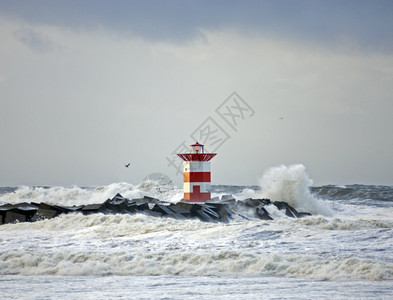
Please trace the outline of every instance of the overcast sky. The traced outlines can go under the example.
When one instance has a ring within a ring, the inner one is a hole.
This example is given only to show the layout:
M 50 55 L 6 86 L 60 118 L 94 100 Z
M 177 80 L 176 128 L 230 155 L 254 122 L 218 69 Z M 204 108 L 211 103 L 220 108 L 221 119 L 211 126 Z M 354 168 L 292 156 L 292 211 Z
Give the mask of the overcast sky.
M 175 169 L 180 161 L 174 154 L 196 140 L 206 144 L 209 150 L 219 153 L 212 161 L 212 184 L 256 184 L 267 169 L 279 165 L 303 164 L 315 185 L 360 183 L 393 185 L 393 1 L 333 1 L 288 1 L 116 1 L 88 0 L 80 1 L 0 0 L 0 186 L 39 185 L 62 185 L 96 186 L 124 181 L 137 184 L 150 173 L 159 172 L 166 174 L 179 185 L 183 178 Z M 130 161 L 130 168 L 123 167 Z

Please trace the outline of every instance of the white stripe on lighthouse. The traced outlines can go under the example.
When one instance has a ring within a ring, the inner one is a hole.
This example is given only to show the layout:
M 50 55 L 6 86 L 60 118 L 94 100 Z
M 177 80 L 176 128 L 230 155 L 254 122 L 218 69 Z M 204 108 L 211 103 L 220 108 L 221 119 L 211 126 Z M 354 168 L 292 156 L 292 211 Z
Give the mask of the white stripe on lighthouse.
M 202 161 L 184 161 L 183 164 L 183 172 L 210 172 L 211 170 L 211 164 L 210 162 Z

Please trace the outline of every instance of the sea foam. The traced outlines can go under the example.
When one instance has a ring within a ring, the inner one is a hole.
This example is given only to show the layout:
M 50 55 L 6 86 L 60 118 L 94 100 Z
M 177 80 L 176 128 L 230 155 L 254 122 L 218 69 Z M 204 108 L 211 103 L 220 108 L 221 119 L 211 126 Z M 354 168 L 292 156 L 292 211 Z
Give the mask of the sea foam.
M 327 216 L 333 216 L 333 210 L 325 203 L 320 199 L 315 198 L 311 193 L 309 189 L 312 186 L 313 182 L 306 173 L 304 165 L 300 164 L 295 165 L 287 166 L 283 165 L 269 169 L 265 172 L 260 181 L 262 192 L 262 197 L 267 198 L 273 201 L 283 201 L 296 208 L 297 210 L 314 214 L 319 214 Z
M 174 187 L 164 190 L 162 185 L 158 186 L 152 182 L 142 182 L 139 186 L 124 182 L 118 183 L 114 183 L 104 186 L 88 188 L 84 188 L 76 186 L 64 187 L 59 186 L 47 187 L 40 187 L 20 186 L 13 192 L 0 195 L 0 205 L 6 203 L 14 204 L 24 202 L 34 202 L 38 203 L 43 202 L 55 205 L 62 205 L 66 206 L 77 205 L 86 205 L 90 204 L 101 203 L 119 193 L 123 196 L 130 199 L 138 198 L 142 198 L 146 195 L 152 197 L 171 202 L 178 202 L 182 197 L 182 191 Z

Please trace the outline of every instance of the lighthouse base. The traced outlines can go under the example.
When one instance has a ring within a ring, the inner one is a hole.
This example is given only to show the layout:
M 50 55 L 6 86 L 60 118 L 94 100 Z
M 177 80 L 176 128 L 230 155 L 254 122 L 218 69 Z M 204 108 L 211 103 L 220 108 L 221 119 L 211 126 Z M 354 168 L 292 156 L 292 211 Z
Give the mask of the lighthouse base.
M 184 192 L 184 200 L 188 202 L 204 202 L 211 199 L 211 193 L 209 192 L 200 192 L 200 186 L 194 186 L 193 188 L 193 192 L 191 193 Z

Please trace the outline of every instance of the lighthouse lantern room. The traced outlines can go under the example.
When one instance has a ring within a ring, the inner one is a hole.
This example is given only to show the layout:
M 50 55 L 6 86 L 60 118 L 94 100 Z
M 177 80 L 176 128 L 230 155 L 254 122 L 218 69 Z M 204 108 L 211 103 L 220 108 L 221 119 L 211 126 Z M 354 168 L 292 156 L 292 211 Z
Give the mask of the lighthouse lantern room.
M 207 200 L 211 199 L 211 176 L 210 161 L 217 153 L 204 153 L 204 145 L 197 143 L 190 145 L 190 153 L 183 153 L 177 154 L 183 161 L 184 185 L 184 200 L 191 202 L 204 202 Z

